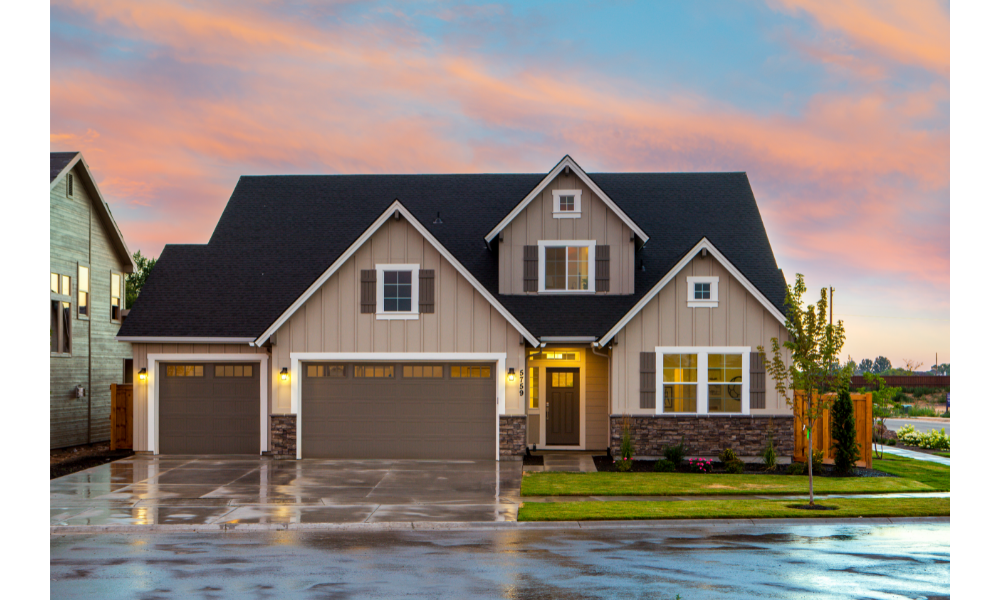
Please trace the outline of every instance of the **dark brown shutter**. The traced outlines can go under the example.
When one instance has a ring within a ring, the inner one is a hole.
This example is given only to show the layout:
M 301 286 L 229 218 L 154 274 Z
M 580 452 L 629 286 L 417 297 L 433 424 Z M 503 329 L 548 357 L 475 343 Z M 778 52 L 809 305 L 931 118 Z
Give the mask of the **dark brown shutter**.
M 655 408 L 655 404 L 656 392 L 655 388 L 656 382 L 656 352 L 640 352 L 640 408 L 646 409 Z
M 766 375 L 763 363 L 763 358 L 761 352 L 750 352 L 750 409 L 765 409 L 765 389 Z
M 434 293 L 435 271 L 431 269 L 421 269 L 419 272 L 419 313 L 434 313 Z
M 534 245 L 527 245 L 523 247 L 524 253 L 524 292 L 538 292 L 538 247 Z
M 377 301 L 377 271 L 374 269 L 365 269 L 360 271 L 361 293 L 360 301 L 361 307 L 361 313 L 375 313 Z
M 596 245 L 596 292 L 610 292 L 610 245 Z

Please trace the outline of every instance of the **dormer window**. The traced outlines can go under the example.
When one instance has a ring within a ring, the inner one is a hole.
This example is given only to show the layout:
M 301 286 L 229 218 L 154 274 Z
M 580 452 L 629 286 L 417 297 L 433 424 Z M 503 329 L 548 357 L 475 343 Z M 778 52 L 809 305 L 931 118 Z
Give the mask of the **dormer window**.
M 553 218 L 581 218 L 581 206 L 582 190 L 553 190 Z

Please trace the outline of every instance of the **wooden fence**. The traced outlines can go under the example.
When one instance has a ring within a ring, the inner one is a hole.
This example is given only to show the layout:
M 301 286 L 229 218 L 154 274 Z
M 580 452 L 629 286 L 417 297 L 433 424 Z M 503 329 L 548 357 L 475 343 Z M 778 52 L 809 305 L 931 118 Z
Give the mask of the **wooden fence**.
M 908 388 L 917 387 L 945 387 L 950 386 L 950 376 L 883 376 L 887 386 Z M 861 388 L 867 385 L 863 376 L 854 376 L 850 379 L 852 388 Z
M 133 392 L 131 384 L 111 384 L 111 403 L 110 418 L 111 422 L 110 450 L 133 449 L 132 423 L 132 396 Z
M 857 439 L 861 458 L 856 462 L 856 466 L 872 468 L 872 397 L 871 393 L 860 394 L 852 393 L 851 397 L 854 402 L 854 412 L 856 424 Z M 813 450 L 823 450 L 824 454 L 823 464 L 833 464 L 833 447 L 831 410 L 825 410 L 821 418 L 816 421 L 813 432 Z M 805 462 L 808 450 L 808 441 L 802 422 L 799 417 L 800 411 L 800 404 L 804 401 L 803 394 L 797 391 L 795 395 L 795 420 L 794 431 L 795 435 L 794 460 Z M 834 395 L 827 393 L 826 398 Z

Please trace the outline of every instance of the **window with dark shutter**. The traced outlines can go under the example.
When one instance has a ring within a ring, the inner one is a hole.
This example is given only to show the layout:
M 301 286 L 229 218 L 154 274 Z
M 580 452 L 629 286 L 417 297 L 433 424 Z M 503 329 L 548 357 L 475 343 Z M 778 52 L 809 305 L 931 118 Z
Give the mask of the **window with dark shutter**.
M 431 269 L 419 269 L 419 313 L 434 313 L 434 289 L 435 271 Z
M 534 245 L 528 245 L 523 247 L 524 255 L 524 292 L 538 292 L 538 247 Z
M 374 269 L 365 269 L 360 271 L 360 295 L 361 313 L 375 313 L 377 301 L 377 271 Z
M 651 409 L 656 407 L 656 352 L 640 352 L 640 362 L 639 366 L 640 374 L 640 408 L 647 409 Z
M 595 267 L 596 271 L 596 292 L 610 292 L 610 245 L 596 245 Z
M 750 352 L 750 409 L 764 409 L 766 406 L 765 396 L 766 374 L 763 362 L 763 358 L 761 352 Z

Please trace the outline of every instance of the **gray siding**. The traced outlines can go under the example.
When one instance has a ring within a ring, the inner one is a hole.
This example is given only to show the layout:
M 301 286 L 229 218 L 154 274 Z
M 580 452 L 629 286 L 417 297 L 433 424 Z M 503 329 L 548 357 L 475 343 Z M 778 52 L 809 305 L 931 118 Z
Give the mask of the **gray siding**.
M 504 241 L 499 243 L 499 294 L 524 294 L 523 246 L 534 245 L 540 240 L 595 240 L 597 245 L 610 245 L 610 294 L 630 294 L 634 292 L 635 246 L 630 239 L 631 229 L 594 193 L 572 172 L 568 176 L 560 174 L 519 213 L 503 231 Z M 553 218 L 552 189 L 582 189 L 581 208 L 581 218 Z
M 609 387 L 608 383 L 609 371 L 609 364 L 607 358 L 597 355 L 592 351 L 583 346 L 582 350 L 586 356 L 585 383 L 584 389 L 585 401 L 586 437 L 585 448 L 589 450 L 603 450 L 609 446 Z
M 613 370 L 612 413 L 653 414 L 655 409 L 640 409 L 640 352 L 653 352 L 656 346 L 749 346 L 754 349 L 760 344 L 769 349 L 772 336 L 783 342 L 788 338 L 783 322 L 779 322 L 760 302 L 713 257 L 696 256 L 617 335 L 618 345 L 613 347 Z M 687 276 L 719 276 L 719 305 L 715 308 L 687 308 Z M 791 414 L 784 402 L 779 402 L 772 380 L 768 376 L 764 409 L 751 409 L 751 414 Z
M 113 269 L 121 273 L 131 267 L 117 256 L 110 236 L 93 205 L 93 200 L 82 182 L 81 166 L 72 169 L 75 178 L 73 198 L 66 197 L 66 177 L 59 181 L 50 192 L 50 271 L 72 277 L 72 356 L 50 355 L 50 447 L 55 448 L 109 440 L 110 431 L 110 384 L 123 382 L 123 360 L 131 356 L 130 345 L 113 340 L 121 324 L 110 321 L 110 274 Z M 77 317 L 78 265 L 90 266 L 90 320 Z M 74 398 L 73 390 L 78 385 L 85 386 L 87 397 Z

